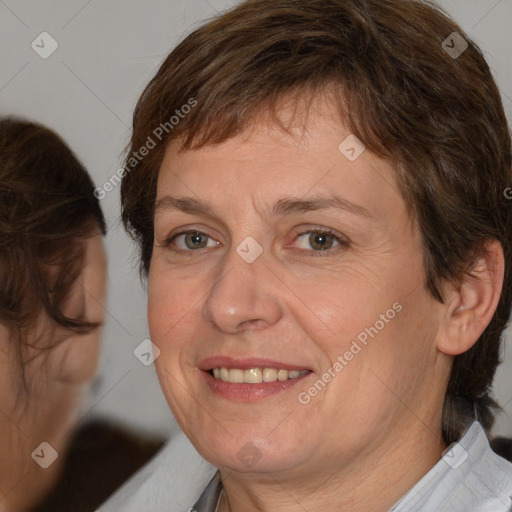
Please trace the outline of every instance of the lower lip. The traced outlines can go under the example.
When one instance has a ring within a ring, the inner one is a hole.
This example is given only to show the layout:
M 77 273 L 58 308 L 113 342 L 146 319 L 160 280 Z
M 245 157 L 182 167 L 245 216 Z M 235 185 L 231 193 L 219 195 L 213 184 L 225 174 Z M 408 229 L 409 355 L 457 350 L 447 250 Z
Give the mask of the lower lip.
M 250 384 L 246 383 L 232 383 L 223 381 L 215 378 L 207 371 L 203 371 L 203 376 L 208 387 L 215 393 L 227 399 L 245 402 L 250 402 L 259 400 L 284 392 L 312 374 L 310 372 L 293 379 L 288 379 L 285 381 L 266 382 Z

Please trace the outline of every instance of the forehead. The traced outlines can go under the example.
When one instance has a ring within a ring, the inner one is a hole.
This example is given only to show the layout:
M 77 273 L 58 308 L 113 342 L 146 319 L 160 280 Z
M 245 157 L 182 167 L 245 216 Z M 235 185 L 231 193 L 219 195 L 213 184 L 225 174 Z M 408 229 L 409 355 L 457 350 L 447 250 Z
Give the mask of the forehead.
M 311 105 L 307 117 L 297 115 L 294 105 L 285 104 L 280 115 L 287 125 L 289 133 L 271 121 L 269 117 L 262 116 L 241 133 L 219 144 L 203 146 L 197 149 L 180 150 L 180 141 L 174 141 L 168 146 L 160 168 L 156 200 L 159 207 L 166 196 L 186 196 L 215 204 L 239 202 L 242 209 L 250 201 L 268 214 L 284 196 L 303 199 L 334 194 L 378 216 L 386 216 L 403 208 L 404 204 L 397 187 L 394 169 L 390 163 L 376 157 L 354 136 L 346 125 L 333 110 L 332 103 L 326 97 L 318 97 Z

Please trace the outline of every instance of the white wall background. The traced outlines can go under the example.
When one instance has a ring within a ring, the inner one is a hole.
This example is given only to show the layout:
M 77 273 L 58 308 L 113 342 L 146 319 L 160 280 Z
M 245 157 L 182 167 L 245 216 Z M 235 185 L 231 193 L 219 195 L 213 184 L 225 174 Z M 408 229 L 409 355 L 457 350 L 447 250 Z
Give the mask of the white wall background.
M 174 45 L 203 20 L 234 4 L 235 0 L 43 0 L 0 0 L 0 115 L 21 115 L 48 125 L 63 136 L 92 174 L 97 185 L 103 184 L 120 166 L 120 154 L 128 141 L 132 110 L 142 89 Z M 145 306 L 145 295 L 137 274 L 134 249 L 119 224 L 119 190 L 114 190 L 101 201 L 109 226 L 107 245 L 109 256 L 109 293 L 107 322 L 100 376 L 91 393 L 84 416 L 102 415 L 127 423 L 143 431 L 169 435 L 177 428 L 161 393 L 153 368 L 144 366 L 133 356 L 133 350 L 148 335 Z M 508 116 L 512 121 L 512 0 L 444 0 L 440 2 L 484 49 L 501 88 Z M 496 432 L 512 436 L 512 349 L 508 338 L 504 353 L 505 362 L 498 372 L 495 383 L 496 396 L 505 409 L 498 421 Z M 58 48 L 48 59 L 42 59 L 31 47 L 32 41 L 45 30 L 58 42 Z

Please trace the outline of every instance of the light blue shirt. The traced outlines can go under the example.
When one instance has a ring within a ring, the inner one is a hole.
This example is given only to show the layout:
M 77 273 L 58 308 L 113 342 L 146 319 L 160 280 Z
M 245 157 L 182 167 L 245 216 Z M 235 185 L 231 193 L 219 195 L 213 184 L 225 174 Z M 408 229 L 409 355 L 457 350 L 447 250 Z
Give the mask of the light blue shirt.
M 475 421 L 458 442 L 452 444 L 438 463 L 392 508 L 389 512 L 404 512 L 408 511 L 431 512 L 512 512 L 512 464 L 494 453 L 491 449 L 485 432 L 479 423 Z
M 459 441 L 450 446 L 441 459 L 424 477 L 391 508 L 389 512 L 512 512 L 512 464 L 495 454 L 491 449 L 484 430 L 479 423 L 474 422 Z M 219 474 L 216 469 L 201 458 L 183 434 L 179 434 L 141 471 L 100 508 L 97 512 L 215 512 L 222 485 Z

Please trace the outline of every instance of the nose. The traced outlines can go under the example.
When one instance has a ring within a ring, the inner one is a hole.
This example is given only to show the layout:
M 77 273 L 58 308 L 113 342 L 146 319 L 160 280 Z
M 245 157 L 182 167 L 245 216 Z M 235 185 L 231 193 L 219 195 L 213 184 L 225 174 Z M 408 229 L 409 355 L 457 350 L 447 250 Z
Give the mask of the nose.
M 279 282 L 265 263 L 263 254 L 251 263 L 246 262 L 233 248 L 226 256 L 218 279 L 210 291 L 203 305 L 202 315 L 205 320 L 212 323 L 219 329 L 225 333 L 234 334 L 247 329 L 263 329 L 278 322 L 282 316 L 282 308 L 279 295 Z

